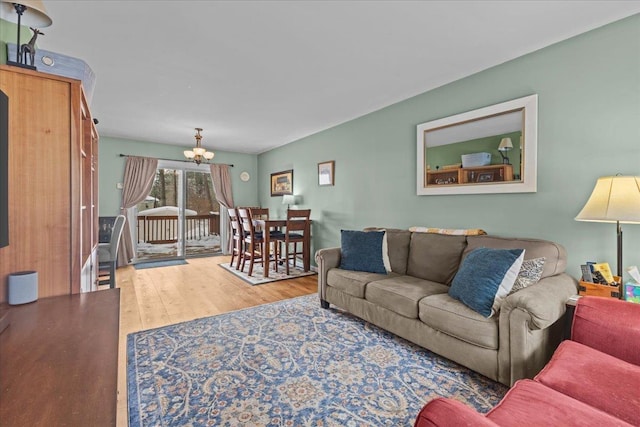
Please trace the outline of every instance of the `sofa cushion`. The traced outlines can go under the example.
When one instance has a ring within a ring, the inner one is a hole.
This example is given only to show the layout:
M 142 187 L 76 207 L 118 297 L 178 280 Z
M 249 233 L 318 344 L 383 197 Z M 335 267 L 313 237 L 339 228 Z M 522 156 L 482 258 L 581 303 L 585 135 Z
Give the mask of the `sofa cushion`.
M 461 256 L 466 245 L 467 236 L 456 236 L 425 233 L 413 233 L 411 238 L 407 269 L 408 275 L 431 281 L 449 285 L 459 267 Z
M 504 249 L 476 248 L 463 261 L 453 280 L 449 293 L 453 297 L 484 316 L 489 317 L 498 312 L 502 301 L 509 293 L 514 284 L 523 261 L 524 255 L 524 249 Z
M 519 380 L 507 393 L 501 402 L 487 414 L 487 418 L 501 426 L 630 426 L 627 423 L 614 417 L 532 380 Z M 611 397 L 603 395 L 601 399 L 608 399 Z
M 579 299 L 575 311 L 571 332 L 571 340 L 575 341 L 633 364 L 640 366 L 640 320 L 639 315 L 640 305 L 622 301 L 612 298 L 606 298 L 591 296 L 584 296 Z M 624 333 L 610 333 L 620 325 L 624 325 Z
M 410 276 L 397 276 L 375 281 L 370 283 L 366 286 L 365 295 L 366 300 L 372 303 L 390 310 L 403 316 L 410 318 L 418 318 L 418 304 L 420 300 L 426 296 L 447 292 L 448 287 L 444 285 Z
M 407 271 L 407 266 L 411 237 L 411 233 L 406 230 L 395 230 L 387 229 L 388 249 L 389 257 L 392 271 L 401 275 L 405 275 Z
M 385 232 L 379 232 L 373 231 L 369 232 L 346 230 L 341 230 L 341 257 L 340 268 L 345 270 L 360 271 L 383 274 L 387 273 L 384 263 L 383 256 L 383 243 Z
M 573 341 L 564 341 L 557 349 L 550 361 L 540 373 L 536 376 L 535 380 L 555 390 L 626 421 L 634 425 L 640 425 L 640 393 L 640 366 L 637 366 Z
M 420 300 L 419 305 L 419 317 L 421 321 L 434 329 L 474 345 L 495 350 L 499 345 L 498 316 L 487 318 L 478 313 L 447 294 L 430 295 Z
M 467 236 L 467 244 L 462 257 L 463 259 L 473 250 L 480 247 L 484 247 L 500 249 L 516 249 L 520 248 L 525 249 L 526 254 L 524 259 L 529 259 L 545 257 L 544 269 L 541 278 L 545 278 L 559 274 L 565 271 L 567 260 L 566 250 L 563 246 L 553 242 L 544 240 L 520 238 L 510 238 L 491 236 Z
M 389 277 L 397 276 L 395 273 L 383 274 L 379 274 L 346 270 L 335 268 L 331 268 L 327 274 L 327 285 L 340 290 L 352 296 L 360 298 L 364 298 L 365 294 L 365 288 L 367 283 Z
M 401 275 L 406 275 L 409 250 L 411 238 L 411 231 L 391 228 L 369 227 L 364 229 L 366 231 L 386 231 L 388 253 L 391 269 L 392 271 Z
M 498 425 L 488 419 L 469 406 L 459 401 L 452 398 L 445 398 L 439 397 L 428 402 L 422 409 L 415 420 L 414 427 L 456 426 L 491 427 L 497 427 Z

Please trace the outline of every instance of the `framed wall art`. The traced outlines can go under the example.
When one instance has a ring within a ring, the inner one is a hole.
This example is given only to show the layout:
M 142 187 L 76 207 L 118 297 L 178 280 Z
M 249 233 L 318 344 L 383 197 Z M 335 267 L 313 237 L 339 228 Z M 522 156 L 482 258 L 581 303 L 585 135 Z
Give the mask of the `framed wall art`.
M 293 194 L 293 170 L 288 170 L 286 171 L 277 172 L 271 174 L 271 196 L 274 197 L 274 196 L 291 195 Z
M 325 162 L 318 163 L 318 182 L 319 186 L 334 186 L 334 177 L 335 161 L 327 161 Z

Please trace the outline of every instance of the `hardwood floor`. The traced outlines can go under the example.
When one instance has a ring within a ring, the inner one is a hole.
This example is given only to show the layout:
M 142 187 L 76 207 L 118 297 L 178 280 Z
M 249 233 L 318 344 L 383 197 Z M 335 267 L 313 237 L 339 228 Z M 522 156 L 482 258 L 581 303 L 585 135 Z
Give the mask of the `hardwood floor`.
M 262 285 L 252 286 L 216 265 L 230 260 L 229 256 L 188 259 L 188 265 L 181 265 L 137 270 L 131 266 L 117 270 L 117 287 L 121 288 L 119 353 L 118 366 L 118 403 L 117 426 L 124 427 L 128 426 L 126 378 L 126 339 L 128 334 L 136 331 L 154 328 L 249 307 L 317 292 L 317 275 L 307 276 L 299 279 L 275 282 Z

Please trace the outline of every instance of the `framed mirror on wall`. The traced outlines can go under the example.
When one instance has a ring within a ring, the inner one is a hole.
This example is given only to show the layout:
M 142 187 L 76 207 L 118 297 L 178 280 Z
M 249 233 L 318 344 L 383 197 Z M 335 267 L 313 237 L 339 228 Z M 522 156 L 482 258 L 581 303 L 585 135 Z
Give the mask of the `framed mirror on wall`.
M 524 97 L 424 123 L 417 126 L 417 195 L 483 194 L 496 193 L 512 193 L 535 192 L 537 187 L 537 94 Z

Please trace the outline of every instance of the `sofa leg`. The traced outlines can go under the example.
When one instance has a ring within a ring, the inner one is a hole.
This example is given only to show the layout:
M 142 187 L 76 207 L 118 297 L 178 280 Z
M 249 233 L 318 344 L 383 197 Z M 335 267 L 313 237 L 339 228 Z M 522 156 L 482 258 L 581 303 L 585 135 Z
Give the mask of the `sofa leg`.
M 330 305 L 327 301 L 321 299 L 320 302 L 321 304 L 321 308 L 326 309 L 328 309 Z

